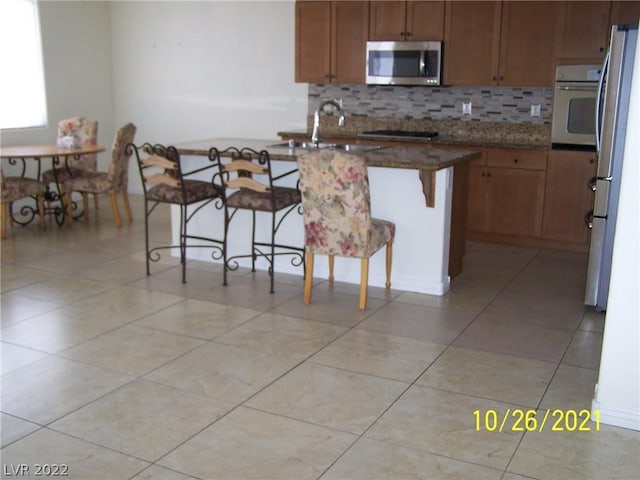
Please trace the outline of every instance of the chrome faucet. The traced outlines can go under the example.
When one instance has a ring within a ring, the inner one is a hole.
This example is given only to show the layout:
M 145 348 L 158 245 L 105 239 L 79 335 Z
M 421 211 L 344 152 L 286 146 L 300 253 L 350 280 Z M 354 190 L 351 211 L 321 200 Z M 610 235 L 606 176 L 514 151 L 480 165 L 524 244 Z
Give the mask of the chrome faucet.
M 318 145 L 319 142 L 320 114 L 323 110 L 325 106 L 330 105 L 334 106 L 337 111 L 339 115 L 338 124 L 339 127 L 343 127 L 345 123 L 345 117 L 344 112 L 340 104 L 337 100 L 326 100 L 321 102 L 317 110 L 315 110 L 314 115 L 313 129 L 312 134 L 311 141 L 313 145 Z

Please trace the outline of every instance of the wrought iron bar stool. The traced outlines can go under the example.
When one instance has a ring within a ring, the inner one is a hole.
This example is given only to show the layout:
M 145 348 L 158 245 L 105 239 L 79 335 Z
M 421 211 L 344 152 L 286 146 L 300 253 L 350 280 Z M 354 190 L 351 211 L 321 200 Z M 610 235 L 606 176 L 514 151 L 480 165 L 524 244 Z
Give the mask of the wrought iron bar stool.
M 182 267 L 182 283 L 186 283 L 186 248 L 209 248 L 213 250 L 211 256 L 215 261 L 223 258 L 223 241 L 212 237 L 197 236 L 188 233 L 188 223 L 201 209 L 217 200 L 213 207 L 222 209 L 222 189 L 214 183 L 214 179 L 219 173 L 218 167 L 214 161 L 204 166 L 188 171 L 183 171 L 179 153 L 175 147 L 146 143 L 141 146 L 128 144 L 127 151 L 135 153 L 144 191 L 145 220 L 146 273 L 150 276 L 150 261 L 156 262 L 161 259 L 160 250 L 179 248 Z M 150 248 L 149 233 L 149 217 L 157 206 L 162 203 L 180 206 L 180 228 L 178 245 L 166 245 Z M 188 240 L 195 240 L 202 243 L 188 244 Z M 209 180 L 196 179 L 209 177 Z M 196 178 L 185 178 L 189 176 L 196 176 Z M 194 207 L 189 211 L 190 206 Z
M 268 271 L 270 278 L 270 293 L 274 293 L 275 257 L 282 255 L 292 255 L 291 263 L 295 266 L 304 265 L 304 248 L 300 246 L 285 245 L 276 242 L 277 233 L 285 218 L 296 209 L 301 213 L 300 204 L 301 200 L 299 188 L 279 186 L 275 183 L 297 172 L 297 168 L 274 176 L 268 151 L 264 150 L 259 152 L 250 148 L 241 148 L 231 147 L 221 151 L 214 147 L 209 150 L 209 159 L 219 165 L 224 203 L 224 285 L 227 285 L 227 271 L 236 271 L 239 267 L 237 260 L 241 258 L 251 258 L 252 271 L 255 272 L 256 261 L 257 257 L 265 258 L 269 264 Z M 227 247 L 230 223 L 239 210 L 251 210 L 252 220 L 251 253 L 229 256 Z M 256 240 L 256 212 L 264 212 L 270 214 L 271 226 L 269 241 Z M 262 247 L 268 248 L 268 251 L 263 251 Z

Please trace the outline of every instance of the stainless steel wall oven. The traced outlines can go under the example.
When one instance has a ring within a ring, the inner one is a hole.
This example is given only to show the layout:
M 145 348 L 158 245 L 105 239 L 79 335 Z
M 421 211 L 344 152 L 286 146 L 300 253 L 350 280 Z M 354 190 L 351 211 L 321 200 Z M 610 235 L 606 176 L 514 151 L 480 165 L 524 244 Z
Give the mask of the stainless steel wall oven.
M 595 129 L 596 121 L 596 108 L 599 82 L 601 77 L 602 65 L 562 65 L 557 67 L 553 103 L 551 140 L 554 148 L 581 147 L 595 147 L 596 143 Z

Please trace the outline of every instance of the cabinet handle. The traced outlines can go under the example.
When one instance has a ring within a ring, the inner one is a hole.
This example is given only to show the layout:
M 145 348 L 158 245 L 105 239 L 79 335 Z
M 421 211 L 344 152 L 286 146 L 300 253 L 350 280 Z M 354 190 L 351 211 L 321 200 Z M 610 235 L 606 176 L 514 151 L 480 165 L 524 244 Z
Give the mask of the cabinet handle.
M 597 177 L 593 176 L 589 181 L 587 185 L 590 190 L 594 192 L 596 191 L 597 187 Z
M 514 163 L 518 163 L 518 158 L 515 158 L 514 161 Z
M 495 77 L 494 75 L 492 78 L 493 81 L 496 81 L 497 79 L 496 75 Z
M 412 33 L 410 32 L 406 32 L 406 36 L 412 36 Z

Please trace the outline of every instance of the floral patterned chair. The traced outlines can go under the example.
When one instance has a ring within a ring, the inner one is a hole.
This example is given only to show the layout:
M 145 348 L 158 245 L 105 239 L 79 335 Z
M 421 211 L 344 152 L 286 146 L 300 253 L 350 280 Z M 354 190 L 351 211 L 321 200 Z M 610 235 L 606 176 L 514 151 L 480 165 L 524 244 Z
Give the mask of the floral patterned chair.
M 366 310 L 368 282 L 369 258 L 382 247 L 386 245 L 386 288 L 390 289 L 390 275 L 392 255 L 392 245 L 395 234 L 395 223 L 371 217 L 369 182 L 365 158 L 336 149 L 315 149 L 298 157 L 298 167 L 300 178 L 305 233 L 306 263 L 304 294 L 304 303 L 309 304 L 311 300 L 314 254 L 324 254 L 329 256 L 329 282 L 333 281 L 334 256 L 361 258 L 361 277 L 359 306 L 360 310 Z
M 11 176 L 7 177 L 0 171 L 1 181 L 1 208 L 0 213 L 1 235 L 1 239 L 6 239 L 8 221 L 13 219 L 11 212 L 11 207 L 13 202 L 23 198 L 36 197 L 37 201 L 37 212 L 39 216 L 39 226 L 44 227 L 44 202 L 43 198 L 45 187 L 40 181 L 31 178 Z M 35 214 L 35 210 L 31 207 L 27 207 L 28 220 L 25 224 L 32 220 Z
M 72 137 L 74 140 L 74 146 L 94 146 L 97 144 L 98 126 L 98 122 L 86 119 L 85 117 L 78 116 L 63 120 L 58 123 L 57 139 L 59 144 L 64 137 Z M 68 158 L 67 162 L 65 166 L 60 166 L 44 171 L 41 178 L 43 182 L 47 185 L 58 182 L 59 185 L 63 185 L 66 180 L 73 176 L 77 176 L 82 173 L 87 172 L 95 172 L 97 168 L 97 154 L 88 154 L 73 158 Z M 98 200 L 97 195 L 94 195 L 94 205 L 97 210 L 98 207 Z M 86 205 L 87 200 L 83 199 Z
M 196 236 L 188 234 L 188 224 L 191 218 L 205 206 L 217 200 L 221 200 L 221 188 L 213 183 L 213 178 L 218 172 L 218 165 L 213 162 L 190 171 L 183 171 L 178 150 L 172 146 L 153 145 L 146 143 L 140 147 L 132 144 L 127 147 L 129 152 L 133 151 L 138 165 L 144 191 L 145 205 L 145 226 L 146 272 L 150 276 L 150 261 L 158 261 L 160 257 L 159 250 L 179 248 L 182 267 L 182 283 L 186 283 L 186 249 L 196 247 L 213 249 L 212 258 L 217 259 L 222 258 L 222 240 L 211 237 Z M 149 217 L 160 203 L 177 205 L 180 209 L 180 222 L 179 245 L 166 245 L 150 248 L 149 231 Z M 186 177 L 196 175 L 200 177 L 210 177 L 208 181 Z M 187 243 L 193 239 L 198 243 Z M 219 209 L 222 205 L 213 204 Z
M 67 211 L 67 220 L 70 224 L 73 220 L 71 195 L 75 191 L 83 194 L 84 217 L 89 220 L 87 193 L 100 194 L 106 193 L 110 194 L 115 223 L 117 227 L 121 227 L 121 221 L 116 194 L 121 193 L 129 221 L 131 222 L 133 218 L 129 202 L 127 189 L 128 185 L 128 166 L 131 153 L 125 151 L 127 145 L 133 142 L 136 130 L 136 126 L 132 123 L 128 123 L 118 131 L 113 143 L 108 172 L 78 171 L 64 181 L 65 199 Z
M 278 181 L 297 172 L 295 168 L 274 177 L 272 170 L 269 152 L 264 150 L 259 152 L 249 148 L 240 148 L 231 147 L 221 152 L 213 146 L 209 153 L 210 160 L 219 164 L 224 204 L 225 227 L 224 238 L 224 285 L 227 285 L 227 272 L 235 270 L 239 267 L 238 258 L 251 258 L 253 272 L 257 257 L 262 257 L 269 263 L 270 293 L 274 293 L 275 257 L 282 255 L 293 255 L 291 263 L 295 266 L 304 265 L 304 250 L 302 246 L 286 245 L 276 242 L 277 233 L 284 219 L 301 205 L 300 191 L 296 188 L 278 185 Z M 227 244 L 230 222 L 239 209 L 252 211 L 252 226 L 251 253 L 236 255 L 229 257 Z M 256 240 L 256 212 L 264 212 L 270 215 L 271 226 L 268 240 Z M 261 247 L 269 249 L 264 252 Z

